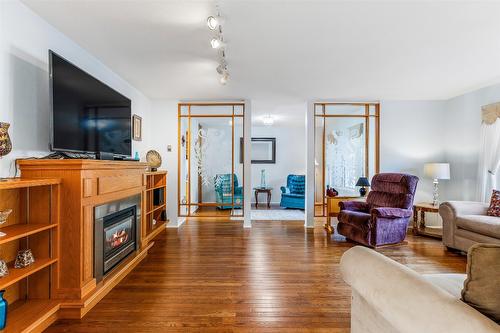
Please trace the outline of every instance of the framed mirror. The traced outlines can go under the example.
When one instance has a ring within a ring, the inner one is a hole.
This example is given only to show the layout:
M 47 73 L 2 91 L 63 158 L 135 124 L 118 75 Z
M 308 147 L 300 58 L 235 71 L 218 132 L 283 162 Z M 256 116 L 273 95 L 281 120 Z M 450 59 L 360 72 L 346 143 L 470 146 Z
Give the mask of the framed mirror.
M 251 164 L 276 164 L 276 138 L 251 138 L 251 145 L 252 157 Z M 243 138 L 240 138 L 240 163 L 243 163 Z

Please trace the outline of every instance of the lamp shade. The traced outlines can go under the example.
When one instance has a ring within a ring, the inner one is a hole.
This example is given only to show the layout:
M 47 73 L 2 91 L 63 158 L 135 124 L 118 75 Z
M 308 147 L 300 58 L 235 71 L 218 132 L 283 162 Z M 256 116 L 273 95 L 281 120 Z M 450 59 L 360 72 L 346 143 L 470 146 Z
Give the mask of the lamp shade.
M 434 179 L 450 179 L 450 170 L 449 163 L 426 163 L 424 166 L 424 175 L 427 177 Z
M 367 178 L 365 177 L 360 177 L 357 181 L 356 186 L 370 186 L 370 184 Z

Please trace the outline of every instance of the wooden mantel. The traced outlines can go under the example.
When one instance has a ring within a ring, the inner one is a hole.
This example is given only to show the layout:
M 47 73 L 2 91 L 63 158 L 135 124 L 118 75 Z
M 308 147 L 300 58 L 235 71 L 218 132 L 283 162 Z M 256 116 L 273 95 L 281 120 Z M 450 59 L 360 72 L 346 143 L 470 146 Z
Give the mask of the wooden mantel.
M 102 298 L 115 285 L 144 258 L 152 244 L 145 244 L 133 255 L 110 272 L 103 281 L 97 284 L 94 275 L 93 239 L 94 235 L 94 207 L 106 203 L 143 193 L 146 187 L 145 181 L 147 168 L 147 164 L 133 161 L 108 161 L 77 159 L 61 160 L 34 159 L 18 161 L 21 172 L 21 178 L 61 178 L 60 247 L 59 276 L 53 287 L 56 298 L 61 299 L 61 308 L 59 318 L 80 318 Z

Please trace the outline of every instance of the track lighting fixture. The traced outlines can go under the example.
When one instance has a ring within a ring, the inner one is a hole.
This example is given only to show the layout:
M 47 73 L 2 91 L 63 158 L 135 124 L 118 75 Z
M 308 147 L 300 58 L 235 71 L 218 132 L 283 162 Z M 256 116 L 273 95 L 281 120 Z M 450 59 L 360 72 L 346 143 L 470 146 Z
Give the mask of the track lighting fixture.
M 216 70 L 219 75 L 221 75 L 220 80 L 221 85 L 226 85 L 229 79 L 229 75 L 227 66 L 225 50 L 225 44 L 222 31 L 222 21 L 219 10 L 218 5 L 216 8 L 217 16 L 209 16 L 207 19 L 207 25 L 209 29 L 215 31 L 215 36 L 210 40 L 210 44 L 212 48 L 218 50 L 220 60 Z
M 213 16 L 209 16 L 207 19 L 207 26 L 208 26 L 210 30 L 214 30 L 218 27 L 219 23 L 219 19 L 218 18 Z
M 224 44 L 221 37 L 217 38 L 212 38 L 210 43 L 211 43 L 212 48 L 217 49 L 221 48 Z
M 221 77 L 220 79 L 220 83 L 223 85 L 226 85 L 229 79 L 229 73 L 225 72 Z

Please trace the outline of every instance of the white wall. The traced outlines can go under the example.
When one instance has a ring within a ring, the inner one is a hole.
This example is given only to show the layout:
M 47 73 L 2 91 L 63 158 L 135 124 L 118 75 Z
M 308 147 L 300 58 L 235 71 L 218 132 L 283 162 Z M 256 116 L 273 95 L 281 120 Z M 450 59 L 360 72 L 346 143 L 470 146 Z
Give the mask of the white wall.
M 143 117 L 143 142 L 133 142 L 133 155 L 137 150 L 143 158 L 151 140 L 150 100 L 120 77 L 114 73 L 100 61 L 34 13 L 23 4 L 16 0 L 11 1 L 0 1 L 0 121 L 11 123 L 10 135 L 13 143 L 13 152 L 0 160 L 0 177 L 15 176 L 14 159 L 35 156 L 43 156 L 48 153 L 49 133 L 49 88 L 48 65 L 48 50 L 51 49 L 81 68 L 118 91 L 132 100 L 132 112 Z
M 481 110 L 482 106 L 500 101 L 500 84 L 497 84 L 458 96 L 447 101 L 446 104 L 446 118 L 443 122 L 443 126 L 446 130 L 445 133 L 444 142 L 446 153 L 446 159 L 450 164 L 450 178 L 449 185 L 444 189 L 446 198 L 450 200 L 479 200 L 476 190 L 480 142 Z
M 177 199 L 178 177 L 178 126 L 177 109 L 178 101 L 174 100 L 152 100 L 151 107 L 151 113 L 154 120 L 151 125 L 151 136 L 152 134 L 151 148 L 156 150 L 162 155 L 162 165 L 160 168 L 168 171 L 168 178 L 167 189 L 168 195 L 167 199 L 168 217 L 170 221 L 169 226 L 175 227 L 179 222 L 177 218 L 178 214 L 177 209 L 178 202 Z M 168 145 L 172 145 L 172 151 L 168 153 L 167 149 Z
M 277 126 L 252 126 L 252 137 L 276 137 L 276 164 L 252 164 L 252 188 L 260 185 L 260 177 L 262 168 L 266 170 L 266 184 L 273 188 L 271 200 L 272 203 L 279 203 L 281 198 L 280 186 L 286 186 L 286 178 L 288 174 L 305 174 L 306 170 L 305 151 L 305 128 L 296 126 L 289 127 Z M 260 203 L 266 202 L 267 197 L 262 194 L 259 198 Z M 252 195 L 252 202 L 255 202 L 255 197 Z
M 417 189 L 415 202 L 426 201 L 432 201 L 432 180 L 424 177 L 423 172 L 424 162 L 446 162 L 444 141 L 445 129 L 443 125 L 445 117 L 445 101 L 382 101 L 380 115 L 380 172 L 405 172 L 418 176 L 420 180 Z M 441 182 L 443 188 L 447 185 L 445 180 Z

